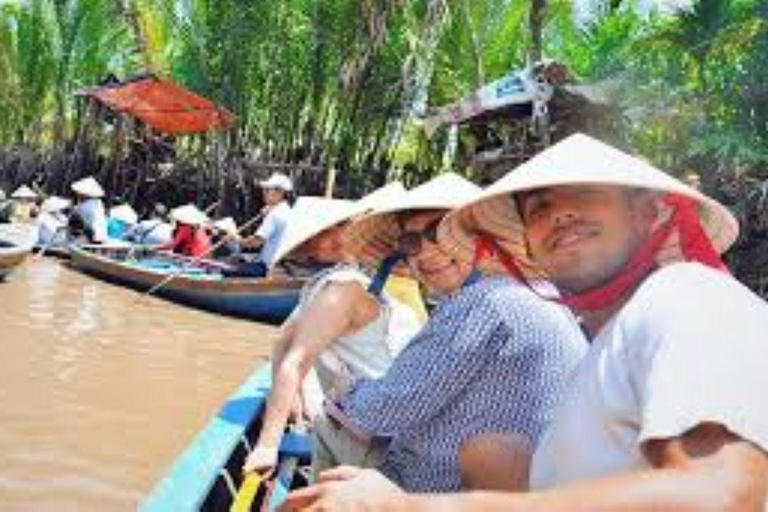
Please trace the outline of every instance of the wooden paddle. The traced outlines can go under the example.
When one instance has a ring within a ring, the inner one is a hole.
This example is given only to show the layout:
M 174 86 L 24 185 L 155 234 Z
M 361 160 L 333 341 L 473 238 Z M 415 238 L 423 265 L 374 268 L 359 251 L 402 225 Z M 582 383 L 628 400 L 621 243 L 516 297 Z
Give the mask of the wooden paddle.
M 176 271 L 171 273 L 140 296 L 141 299 L 153 293 L 170 282 L 176 277 L 182 273 L 185 267 L 181 267 Z M 192 259 L 189 263 L 192 264 L 198 263 L 224 244 L 228 239 L 225 237 L 206 251 L 206 252 Z M 242 225 L 237 230 L 237 234 L 239 234 L 259 220 L 264 216 L 264 212 L 261 212 Z
M 247 474 L 235 497 L 235 499 L 230 508 L 230 512 L 248 512 L 251 510 L 251 506 L 263 481 L 263 478 L 258 472 L 254 471 Z

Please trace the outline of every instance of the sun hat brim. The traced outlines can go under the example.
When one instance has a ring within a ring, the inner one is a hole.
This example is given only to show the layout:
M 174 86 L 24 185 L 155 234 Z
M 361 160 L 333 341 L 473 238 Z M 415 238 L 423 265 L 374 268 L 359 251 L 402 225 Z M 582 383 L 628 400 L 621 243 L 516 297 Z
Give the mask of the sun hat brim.
M 462 205 L 477 197 L 482 188 L 454 173 L 445 173 L 413 189 L 381 201 L 346 228 L 344 236 L 345 244 L 350 252 L 360 261 L 375 263 L 390 255 L 396 250 L 397 240 L 401 232 L 397 214 L 404 212 L 439 210 L 447 211 Z
M 22 185 L 13 192 L 10 197 L 13 199 L 32 200 L 36 199 L 38 196 L 31 188 L 26 185 Z
M 361 211 L 361 205 L 357 202 L 341 199 L 333 199 L 321 197 L 303 196 L 297 199 L 285 221 L 285 227 L 273 260 L 275 264 L 289 256 L 311 239 L 332 227 L 337 226 L 357 216 Z
M 645 160 L 628 154 L 583 134 L 575 134 L 554 145 L 511 171 L 484 191 L 478 198 L 448 214 L 439 227 L 438 234 L 440 242 L 456 259 L 474 262 L 477 236 L 484 235 L 495 240 L 505 251 L 516 259 L 525 274 L 539 277 L 544 273 L 528 258 L 523 224 L 519 216 L 513 197 L 521 192 L 557 186 L 595 184 L 651 190 L 662 195 L 669 194 L 692 199 L 698 205 L 701 224 L 715 249 L 720 253 L 728 249 L 738 237 L 739 227 L 735 216 L 720 203 L 653 166 Z M 661 263 L 682 259 L 678 236 L 671 236 L 656 258 Z M 485 260 L 478 265 L 489 272 L 503 272 L 502 266 L 496 260 Z
M 78 194 L 92 198 L 102 198 L 105 194 L 104 190 L 94 178 L 89 176 L 71 184 L 71 189 Z
M 188 204 L 176 208 L 172 210 L 170 215 L 172 219 L 180 223 L 181 223 L 193 226 L 199 226 L 206 223 L 210 220 L 206 214 L 198 209 L 194 204 Z

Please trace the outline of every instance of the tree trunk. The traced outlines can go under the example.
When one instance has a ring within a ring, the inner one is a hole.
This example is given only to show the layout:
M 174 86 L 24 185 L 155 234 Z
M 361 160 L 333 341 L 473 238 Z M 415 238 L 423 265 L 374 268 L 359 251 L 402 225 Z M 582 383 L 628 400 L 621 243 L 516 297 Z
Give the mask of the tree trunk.
M 543 49 L 542 36 L 547 6 L 547 0 L 531 0 L 529 16 L 529 24 L 531 37 L 531 41 L 529 51 L 529 63 L 533 64 L 541 60 Z

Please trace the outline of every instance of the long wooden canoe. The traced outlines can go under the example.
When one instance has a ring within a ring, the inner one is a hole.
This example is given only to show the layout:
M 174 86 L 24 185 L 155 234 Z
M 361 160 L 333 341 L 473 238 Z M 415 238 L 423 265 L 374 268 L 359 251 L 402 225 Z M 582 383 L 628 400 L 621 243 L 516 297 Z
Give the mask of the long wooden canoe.
M 71 263 L 75 268 L 94 276 L 142 291 L 148 290 L 171 275 L 175 276 L 154 292 L 157 295 L 179 303 L 219 313 L 271 322 L 280 322 L 288 316 L 297 303 L 304 280 L 292 278 L 224 278 L 221 273 L 221 265 L 211 261 L 197 261 L 141 249 L 135 250 L 125 247 L 102 247 L 94 246 L 70 247 Z
M 270 369 L 268 365 L 256 369 L 237 392 L 233 394 L 207 426 L 197 435 L 185 451 L 181 453 L 144 500 L 140 507 L 142 512 L 164 512 L 168 510 L 181 511 L 274 510 L 284 498 L 288 490 L 308 484 L 307 471 L 311 456 L 310 439 L 305 434 L 291 433 L 284 435 L 280 449 L 280 459 L 276 477 L 269 483 L 261 484 L 257 481 L 255 487 L 250 489 L 255 498 L 252 505 L 244 507 L 232 505 L 247 491 L 241 468 L 249 451 L 257 441 L 271 381 Z

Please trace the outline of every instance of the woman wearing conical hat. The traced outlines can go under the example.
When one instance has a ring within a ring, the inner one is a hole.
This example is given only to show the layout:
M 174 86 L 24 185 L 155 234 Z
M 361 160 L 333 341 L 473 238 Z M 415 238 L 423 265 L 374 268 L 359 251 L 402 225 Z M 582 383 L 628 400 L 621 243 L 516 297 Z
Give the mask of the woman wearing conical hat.
M 71 200 L 56 196 L 50 196 L 44 200 L 41 206 L 41 212 L 36 221 L 38 228 L 38 244 L 42 247 L 52 247 L 56 245 L 65 245 L 67 242 L 67 229 L 68 218 L 66 212 L 71 206 Z
M 316 471 L 339 464 L 360 464 L 374 466 L 405 488 L 413 491 L 444 492 L 460 488 L 464 476 L 458 455 L 463 445 L 485 435 L 516 435 L 535 443 L 557 399 L 563 394 L 566 372 L 575 366 L 586 344 L 574 320 L 563 307 L 539 300 L 536 295 L 505 276 L 487 277 L 474 269 L 472 262 L 459 261 L 437 244 L 437 228 L 446 213 L 476 198 L 481 189 L 456 174 L 445 173 L 359 218 L 344 233 L 352 250 L 363 260 L 377 261 L 394 253 L 402 255 L 411 272 L 439 301 L 426 325 L 396 359 L 387 373 L 379 379 L 362 379 L 336 400 L 326 402 L 325 412 L 316 419 L 313 433 L 316 439 L 313 465 Z
M 264 471 L 277 463 L 277 447 L 288 418 L 292 403 L 297 403 L 309 419 L 320 409 L 317 394 L 306 388 L 313 380 L 306 378 L 311 368 L 315 368 L 323 394 L 334 395 L 343 391 L 354 381 L 361 378 L 379 378 L 422 325 L 414 310 L 384 290 L 376 289 L 379 283 L 369 277 L 355 264 L 343 242 L 342 231 L 349 221 L 367 209 L 372 196 L 383 197 L 382 191 L 356 202 L 312 197 L 300 197 L 293 208 L 275 256 L 277 263 L 286 257 L 312 262 L 314 268 L 326 267 L 312 278 L 302 291 L 300 303 L 281 328 L 281 333 L 273 349 L 273 383 L 258 444 L 245 463 L 245 471 Z M 399 184 L 388 186 L 386 194 L 401 193 L 404 189 Z
M 346 482 L 322 488 L 321 507 L 331 509 L 346 489 L 367 488 L 367 496 L 344 506 L 364 508 L 371 498 L 389 510 L 439 509 L 484 510 L 768 510 L 768 403 L 764 395 L 768 382 L 765 365 L 768 342 L 768 305 L 729 275 L 719 258 L 739 234 L 736 219 L 724 206 L 642 160 L 579 133 L 542 152 L 488 188 L 482 197 L 451 215 L 441 227 L 441 242 L 460 259 L 474 260 L 481 256 L 486 265 L 508 270 L 524 283 L 536 275 L 549 277 L 561 291 L 560 301 L 579 314 L 591 339 L 590 350 L 570 382 L 568 397 L 561 403 L 533 458 L 530 481 L 533 492 L 525 494 L 474 494 L 441 497 L 406 497 L 379 476 L 370 472 L 346 473 Z
M 176 223 L 173 240 L 160 248 L 164 250 L 169 250 L 182 255 L 191 257 L 200 258 L 210 255 L 212 244 L 209 236 L 206 230 L 206 225 L 209 221 L 208 216 L 194 205 L 190 203 L 173 209 L 170 214 L 171 219 Z
M 74 234 L 81 233 L 92 243 L 101 243 L 107 240 L 107 218 L 105 209 L 102 199 L 104 195 L 104 191 L 94 177 L 90 176 L 72 183 L 71 188 L 76 197 L 76 203 L 73 214 L 70 218 L 70 229 Z

